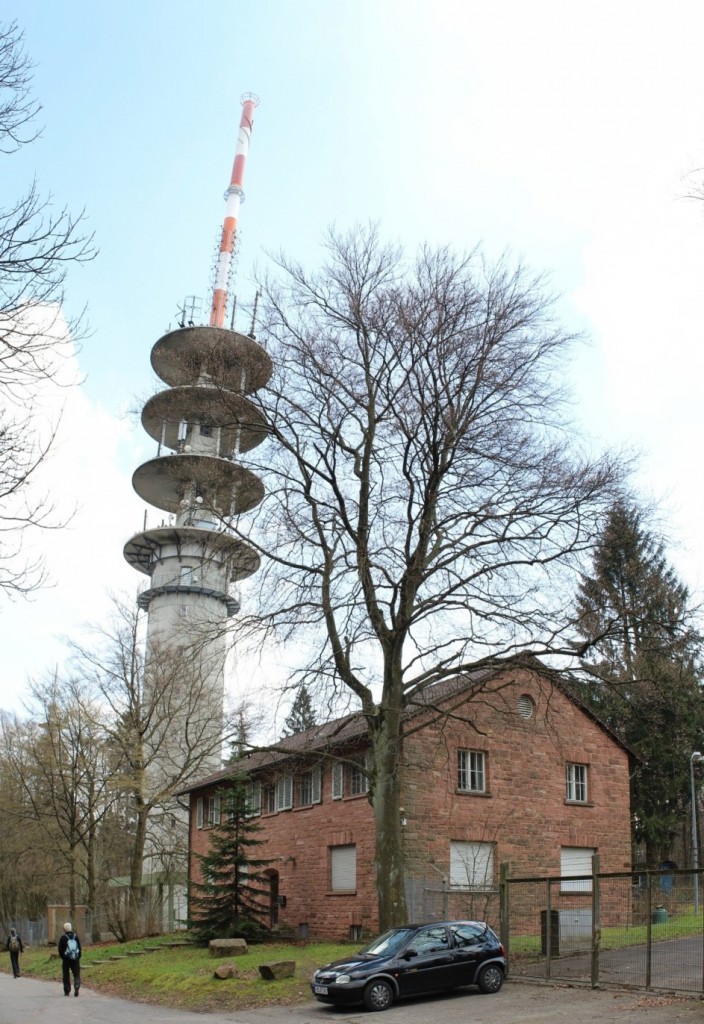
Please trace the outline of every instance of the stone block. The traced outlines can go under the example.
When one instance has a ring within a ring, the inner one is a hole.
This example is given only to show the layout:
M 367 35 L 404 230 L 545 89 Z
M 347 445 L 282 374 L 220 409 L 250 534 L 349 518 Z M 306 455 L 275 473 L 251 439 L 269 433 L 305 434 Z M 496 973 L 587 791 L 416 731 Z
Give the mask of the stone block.
M 278 980 L 284 978 L 293 977 L 295 973 L 296 962 L 292 960 L 282 960 L 259 965 L 259 971 L 262 978 L 267 981 Z
M 233 956 L 244 955 L 248 953 L 248 947 L 245 939 L 239 938 L 231 938 L 227 939 L 213 939 L 209 941 L 209 952 L 210 956 L 217 957 Z
M 220 980 L 228 979 L 234 977 L 237 973 L 237 969 L 234 963 L 222 963 L 214 970 L 213 977 Z

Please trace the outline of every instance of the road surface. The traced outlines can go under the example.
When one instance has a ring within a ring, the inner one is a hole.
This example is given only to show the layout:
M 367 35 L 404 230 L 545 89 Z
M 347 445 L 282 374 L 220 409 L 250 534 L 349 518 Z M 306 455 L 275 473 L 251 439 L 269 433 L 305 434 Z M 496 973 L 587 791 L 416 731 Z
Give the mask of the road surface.
M 469 1021 L 495 1024 L 635 1024 L 703 1024 L 704 1006 L 700 1000 L 630 991 L 594 991 L 583 988 L 558 987 L 508 982 L 497 995 L 482 995 L 472 989 L 396 1004 L 382 1015 L 383 1024 L 427 1024 L 441 1019 L 444 1024 L 465 1024 Z M 64 997 L 61 983 L 0 974 L 0 1024 L 176 1024 L 347 1024 L 370 1024 L 380 1018 L 359 1008 L 339 1010 L 313 1002 L 295 1007 L 281 1007 L 212 1014 L 203 1014 L 133 1003 L 99 994 L 84 985 L 78 998 Z

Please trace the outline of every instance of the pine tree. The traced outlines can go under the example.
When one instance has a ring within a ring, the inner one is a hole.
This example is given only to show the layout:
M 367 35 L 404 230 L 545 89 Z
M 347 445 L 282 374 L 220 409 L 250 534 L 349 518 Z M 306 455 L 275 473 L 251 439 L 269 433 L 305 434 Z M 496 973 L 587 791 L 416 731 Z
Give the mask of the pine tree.
M 252 940 L 263 939 L 269 933 L 265 921 L 269 913 L 270 888 L 267 877 L 262 870 L 271 862 L 255 855 L 263 840 L 256 837 L 262 826 L 250 815 L 249 799 L 245 779 L 236 778 L 232 787 L 219 790 L 216 798 L 220 807 L 220 820 L 210 831 L 210 853 L 198 856 L 202 882 L 192 882 L 189 898 L 190 927 L 200 941 L 206 942 L 213 938 L 243 937 Z
M 316 718 L 311 699 L 307 688 L 304 683 L 299 688 L 288 715 L 284 723 L 284 736 L 290 736 L 305 731 L 316 724 Z
M 623 737 L 641 758 L 634 768 L 632 800 L 635 840 L 644 842 L 648 867 L 657 867 L 669 851 L 670 840 L 689 803 L 689 754 L 696 746 L 704 724 L 704 712 L 700 687 L 701 636 L 694 626 L 689 592 L 667 561 L 663 541 L 644 527 L 641 510 L 619 501 L 611 510 L 595 553 L 592 574 L 581 580 L 577 603 L 581 634 L 593 644 L 589 658 L 583 662 L 587 680 L 581 693 L 598 714 Z

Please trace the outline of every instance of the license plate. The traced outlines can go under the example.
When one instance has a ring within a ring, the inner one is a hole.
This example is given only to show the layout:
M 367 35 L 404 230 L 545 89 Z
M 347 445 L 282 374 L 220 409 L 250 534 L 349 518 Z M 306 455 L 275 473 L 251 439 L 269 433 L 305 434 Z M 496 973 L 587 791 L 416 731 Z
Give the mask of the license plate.
M 321 995 L 328 995 L 328 987 L 321 985 L 314 985 L 314 993 Z

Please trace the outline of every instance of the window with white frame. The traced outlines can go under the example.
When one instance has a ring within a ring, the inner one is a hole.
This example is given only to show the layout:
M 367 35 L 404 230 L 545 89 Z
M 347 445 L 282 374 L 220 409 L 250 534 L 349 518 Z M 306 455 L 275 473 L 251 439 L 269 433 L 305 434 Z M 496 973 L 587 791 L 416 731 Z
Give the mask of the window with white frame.
M 331 795 L 333 800 L 338 800 L 343 798 L 344 794 L 344 765 L 340 762 L 336 762 L 332 767 Z
M 330 889 L 335 892 L 348 892 L 356 890 L 356 845 L 335 846 L 330 848 Z
M 494 847 L 492 843 L 485 842 L 457 841 L 452 840 L 450 844 L 450 882 L 451 888 L 461 889 L 482 890 L 492 889 L 494 880 Z
M 365 769 L 367 761 L 366 757 L 358 763 L 350 765 L 348 769 L 349 791 L 349 796 L 361 795 L 367 793 L 369 789 L 369 780 Z
M 198 797 L 196 801 L 196 825 L 197 829 L 202 829 L 204 826 L 204 801 L 202 797 Z
M 291 809 L 293 805 L 293 777 L 290 775 L 284 775 L 279 778 L 276 783 L 276 810 L 279 811 Z
M 486 788 L 485 753 L 478 751 L 462 749 L 457 751 L 458 757 L 458 790 L 463 792 L 484 793 Z
M 219 825 L 221 816 L 220 811 L 220 796 L 216 795 L 207 798 L 205 806 L 205 827 L 211 827 Z
M 593 848 L 561 847 L 561 853 L 560 874 L 562 879 L 560 886 L 561 892 L 592 892 L 592 857 L 598 852 Z
M 255 781 L 247 784 L 245 788 L 247 809 L 246 812 L 247 817 L 257 816 L 261 814 L 262 810 L 262 787 L 260 781 Z
M 572 802 L 586 803 L 588 799 L 587 768 L 587 764 L 569 763 L 566 766 L 566 800 Z
M 309 806 L 313 804 L 321 802 L 321 770 L 319 766 L 301 774 L 298 779 L 298 806 Z

